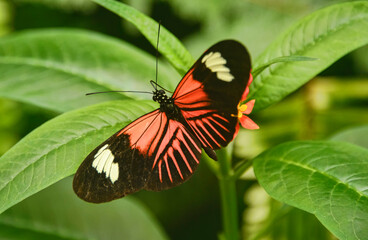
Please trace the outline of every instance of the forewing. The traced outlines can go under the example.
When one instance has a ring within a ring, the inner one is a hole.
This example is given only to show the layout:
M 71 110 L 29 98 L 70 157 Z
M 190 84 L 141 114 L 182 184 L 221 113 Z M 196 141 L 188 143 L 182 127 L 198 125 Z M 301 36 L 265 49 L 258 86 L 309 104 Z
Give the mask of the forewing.
M 199 142 L 193 134 L 182 124 L 174 120 L 168 119 L 165 113 L 156 110 L 139 118 L 112 136 L 100 145 L 87 156 L 77 171 L 74 177 L 73 186 L 74 190 L 79 197 L 89 202 L 93 202 L 97 203 L 110 201 L 124 196 L 142 189 L 158 191 L 176 186 L 185 181 L 192 175 L 198 164 L 201 154 L 201 147 Z
M 238 124 L 237 115 L 237 106 L 246 87 L 250 74 L 251 67 L 249 54 L 245 47 L 237 41 L 231 40 L 225 40 L 214 45 L 205 52 L 197 61 L 180 82 L 173 95 L 174 102 L 180 109 L 182 114 L 200 141 L 203 147 L 208 147 L 213 149 L 217 149 L 228 144 L 233 138 Z

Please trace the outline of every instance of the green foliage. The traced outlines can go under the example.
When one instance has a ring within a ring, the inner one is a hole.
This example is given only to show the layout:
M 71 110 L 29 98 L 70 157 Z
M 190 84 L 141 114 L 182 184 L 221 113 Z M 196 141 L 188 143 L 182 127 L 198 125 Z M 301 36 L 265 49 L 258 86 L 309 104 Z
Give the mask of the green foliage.
M 340 142 L 312 141 L 304 141 L 300 142 L 295 142 L 285 143 L 266 151 L 254 159 L 254 167 L 255 173 L 259 182 L 271 196 L 278 200 L 314 214 L 324 225 L 340 239 L 368 239 L 368 233 L 368 194 L 366 186 L 368 172 L 368 150 L 351 144 Z
M 129 239 L 133 240 L 148 239 L 168 239 L 158 225 L 156 221 L 142 205 L 140 202 L 133 198 L 127 198 L 121 201 L 117 201 L 101 205 L 86 204 L 75 196 L 74 191 L 70 188 L 72 178 L 68 178 L 38 193 L 0 215 L 0 239 L 7 239 L 21 240 L 42 239 Z
M 314 61 L 318 60 L 317 58 L 313 58 L 301 56 L 286 56 L 282 57 L 277 57 L 279 58 L 272 59 L 268 62 L 260 66 L 259 66 L 253 70 L 252 69 L 252 74 L 254 78 L 258 78 L 256 77 L 264 70 L 268 68 L 273 64 L 285 62 L 296 62 L 301 61 L 299 62 L 308 61 Z
M 121 94 L 104 94 L 93 97 L 85 97 L 85 93 L 92 92 L 125 89 L 150 90 L 148 82 L 155 74 L 155 59 L 130 44 L 96 33 L 82 30 L 74 30 L 70 29 L 54 30 L 50 29 L 29 31 L 17 34 L 0 39 L 0 70 L 1 74 L 0 89 L 0 96 L 32 104 L 58 112 L 63 112 L 104 101 L 131 98 Z M 172 81 L 174 74 L 163 64 L 160 68 L 160 83 L 169 88 L 173 86 Z
M 104 238 L 109 232 L 111 240 L 123 235 L 130 239 L 166 239 L 157 224 L 134 199 L 125 199 L 101 206 L 87 205 L 75 199 L 69 182 L 38 192 L 74 173 L 82 160 L 98 144 L 136 118 L 158 106 L 151 101 L 137 100 L 135 95 L 118 93 L 85 97 L 88 92 L 116 90 L 152 90 L 147 82 L 155 76 L 155 58 L 126 42 L 91 31 L 64 28 L 60 29 L 28 30 L 0 38 L 0 97 L 32 105 L 62 114 L 46 122 L 25 137 L 0 158 L 0 227 L 0 237 L 16 239 L 65 238 L 77 239 Z M 219 151 L 219 163 L 204 158 L 218 179 L 222 200 L 224 232 L 218 237 L 226 239 L 238 239 L 238 208 L 235 182 L 253 165 L 259 182 L 272 197 L 282 202 L 314 214 L 333 234 L 342 239 L 368 239 L 366 227 L 368 223 L 367 176 L 368 157 L 366 137 L 368 128 L 364 126 L 336 134 L 330 141 L 305 141 L 285 143 L 267 150 L 252 161 L 242 161 L 233 169 L 234 154 L 232 147 Z M 294 16 L 284 16 L 274 11 L 240 1 L 231 4 L 211 3 L 213 12 L 209 11 L 197 17 L 205 22 L 205 33 L 191 39 L 193 46 L 207 46 L 219 37 L 234 37 L 244 42 L 250 40 L 251 52 L 260 53 L 253 64 L 255 80 L 250 89 L 249 99 L 256 99 L 255 112 L 264 109 L 280 101 L 346 54 L 368 43 L 368 1 L 356 1 L 337 4 L 307 15 L 273 41 L 275 34 L 285 27 Z M 148 39 L 152 46 L 156 46 L 158 22 L 129 6 L 115 0 L 91 0 L 130 22 Z M 163 26 L 161 28 L 159 51 L 182 76 L 193 62 L 193 58 L 179 40 Z M 271 128 L 263 127 L 260 122 L 262 134 L 274 145 L 292 137 L 273 139 L 273 134 L 280 135 L 294 127 L 287 122 L 300 108 L 301 102 L 294 102 L 282 111 L 277 107 L 277 118 L 268 111 Z M 179 75 L 163 63 L 159 63 L 159 84 L 172 91 L 179 80 Z M 257 236 L 267 232 L 274 236 L 286 236 L 275 231 L 279 217 L 271 216 Z M 313 106 L 307 106 L 303 117 L 305 132 L 313 128 Z M 245 151 L 252 151 L 244 138 L 238 137 L 236 146 L 244 147 Z M 289 224 L 295 215 L 282 214 L 283 220 Z M 303 226 L 314 226 L 315 220 L 302 220 Z M 338 109 L 338 113 L 347 119 L 349 111 Z M 249 8 L 245 15 L 243 9 L 246 4 Z M 207 4 L 201 3 L 201 9 L 207 8 Z M 321 230 L 319 236 L 329 235 Z M 265 29 L 268 33 L 260 33 L 259 29 Z M 307 86 L 307 94 L 314 87 Z M 58 206 L 69 206 L 65 211 Z M 175 2 L 174 6 L 182 6 L 180 2 Z M 264 46 L 270 42 L 269 46 L 263 51 Z M 288 236 L 297 236 L 301 231 Z M 312 135 L 301 135 L 305 139 Z M 298 211 L 297 216 L 305 216 Z M 265 13 L 264 18 L 258 13 Z
M 112 0 L 92 0 L 101 5 L 125 19 L 135 25 L 141 32 L 150 42 L 155 47 L 157 43 L 158 29 L 158 23 L 152 19 L 143 14 L 131 7 L 119 2 Z M 159 52 L 165 56 L 181 75 L 185 74 L 186 72 L 194 62 L 194 61 L 190 54 L 178 39 L 165 28 L 166 27 L 161 26 Z
M 263 72 L 256 78 L 250 89 L 249 99 L 258 99 L 254 111 L 258 111 L 267 107 L 277 102 L 304 84 L 345 54 L 368 43 L 368 2 L 364 1 L 359 1 L 333 5 L 327 8 L 317 11 L 301 20 L 281 35 L 271 44 L 267 48 L 254 62 L 254 68 L 257 68 L 275 58 L 285 56 L 292 56 L 296 55 L 317 58 L 317 61 L 289 62 L 275 64 Z
M 41 3 L 47 6 L 54 8 L 59 8 L 63 9 L 67 11 L 79 11 L 83 12 L 88 13 L 95 9 L 95 4 L 89 0 L 13 0 L 14 2 L 19 3 L 29 3 L 27 2 L 34 3 Z
M 358 145 L 359 146 L 364 147 L 368 149 L 368 137 L 367 139 L 368 133 L 368 127 L 366 124 L 365 126 L 361 126 L 348 129 L 347 129 L 336 134 L 331 137 L 330 139 L 336 141 L 343 141 Z
M 91 106 L 68 112 L 53 119 L 44 124 L 25 137 L 10 150 L 0 158 L 0 168 L 1 172 L 0 185 L 0 212 L 2 212 L 11 206 L 31 195 L 70 175 L 74 173 L 85 156 L 99 143 L 103 141 L 130 122 L 139 116 L 152 110 L 154 105 L 152 101 L 138 101 L 126 100 L 124 101 L 112 101 Z

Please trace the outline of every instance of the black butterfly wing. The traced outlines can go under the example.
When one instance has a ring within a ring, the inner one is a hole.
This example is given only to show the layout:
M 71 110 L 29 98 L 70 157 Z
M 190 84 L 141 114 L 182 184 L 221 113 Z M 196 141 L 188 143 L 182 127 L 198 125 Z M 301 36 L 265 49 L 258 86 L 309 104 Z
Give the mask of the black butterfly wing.
M 238 126 L 237 118 L 232 115 L 237 115 L 237 105 L 246 86 L 250 71 L 250 61 L 248 52 L 240 43 L 230 40 L 217 43 L 205 52 L 187 73 L 177 87 L 172 97 L 182 116 L 177 116 L 179 120 L 169 119 L 166 113 L 158 110 L 149 113 L 139 118 L 109 138 L 90 153 L 82 163 L 74 177 L 73 186 L 74 190 L 79 197 L 89 202 L 101 203 L 113 200 L 142 189 L 158 191 L 176 186 L 187 180 L 193 173 L 198 165 L 201 154 L 201 147 L 208 151 L 208 149 L 217 149 L 228 144 L 233 138 Z
M 74 191 L 80 198 L 89 202 L 93 202 L 97 203 L 110 201 L 143 189 L 158 191 L 173 187 L 182 183 L 188 179 L 193 173 L 198 165 L 201 154 L 201 146 L 198 140 L 189 129 L 179 122 L 171 119 L 168 119 L 166 113 L 156 110 L 139 118 L 109 138 L 90 153 L 82 163 L 74 176 L 73 187 Z
M 175 103 L 180 109 L 182 114 L 200 141 L 203 148 L 219 149 L 221 146 L 225 146 L 233 139 L 238 127 L 237 110 L 237 106 L 249 80 L 251 65 L 249 53 L 241 43 L 233 40 L 225 40 L 214 45 L 207 50 L 202 55 L 184 77 L 177 87 L 172 97 Z

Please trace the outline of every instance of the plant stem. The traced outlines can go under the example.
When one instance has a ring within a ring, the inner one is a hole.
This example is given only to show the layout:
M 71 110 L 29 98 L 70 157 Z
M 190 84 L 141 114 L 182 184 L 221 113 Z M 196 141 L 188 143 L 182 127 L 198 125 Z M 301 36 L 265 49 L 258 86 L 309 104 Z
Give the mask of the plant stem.
M 232 145 L 230 145 L 225 149 L 218 151 L 218 159 L 220 167 L 220 176 L 219 180 L 220 190 L 222 205 L 222 213 L 224 233 L 226 240 L 239 240 L 238 222 L 237 201 L 235 180 L 232 176 L 233 172 L 231 165 L 231 161 Z
M 202 160 L 206 163 L 209 168 L 216 176 L 218 179 L 220 176 L 219 163 L 215 161 L 209 157 L 205 154 L 202 155 Z
M 254 160 L 250 160 L 246 161 L 243 161 L 236 169 L 235 167 L 234 173 L 232 177 L 235 180 L 239 179 L 248 169 L 252 167 L 253 161 Z

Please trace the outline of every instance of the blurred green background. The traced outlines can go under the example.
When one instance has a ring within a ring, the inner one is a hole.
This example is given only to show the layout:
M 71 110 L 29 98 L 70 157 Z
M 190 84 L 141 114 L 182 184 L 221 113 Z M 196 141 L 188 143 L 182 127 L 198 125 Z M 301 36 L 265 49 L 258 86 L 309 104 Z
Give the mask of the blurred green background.
M 261 127 L 256 131 L 242 130 L 239 135 L 235 144 L 236 159 L 251 158 L 270 147 L 289 140 L 314 139 L 325 139 L 346 128 L 363 125 L 368 122 L 367 108 L 368 104 L 368 47 L 366 46 L 345 56 L 297 91 L 279 103 L 250 117 Z M 320 8 L 344 1 L 314 0 L 253 0 L 213 1 L 181 0 L 164 1 L 142 0 L 122 1 L 136 8 L 158 21 L 181 40 L 193 55 L 197 57 L 212 44 L 223 39 L 234 38 L 244 43 L 254 58 L 284 30 L 297 20 Z M 114 14 L 88 0 L 0 0 L 0 37 L 27 29 L 54 28 L 78 28 L 92 30 L 127 41 L 155 56 L 155 50 L 143 36 L 131 25 Z M 147 211 L 152 213 L 152 221 L 156 221 L 170 239 L 216 239 L 222 228 L 219 192 L 216 179 L 205 164 L 201 164 L 197 172 L 191 180 L 179 187 L 159 193 L 142 191 L 128 198 L 139 199 Z M 312 215 L 281 204 L 271 199 L 267 195 L 258 185 L 252 173 L 248 171 L 238 183 L 238 197 L 242 235 L 246 239 L 334 239 L 329 233 Z M 23 137 L 41 124 L 57 115 L 56 113 L 21 103 L 0 98 L 0 156 L 4 153 Z M 72 191 L 70 180 L 67 179 L 58 184 L 67 186 L 64 191 Z M 126 235 L 120 239 L 130 239 Z

